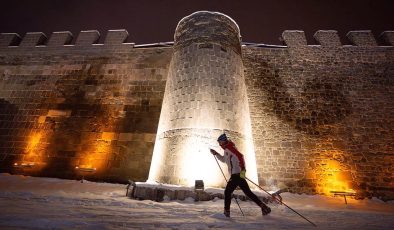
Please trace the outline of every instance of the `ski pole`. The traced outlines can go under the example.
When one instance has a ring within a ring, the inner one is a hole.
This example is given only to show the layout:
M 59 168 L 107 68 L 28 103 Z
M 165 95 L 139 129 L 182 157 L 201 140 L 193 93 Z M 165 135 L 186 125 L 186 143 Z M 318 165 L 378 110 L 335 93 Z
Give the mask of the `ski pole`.
M 302 215 L 287 205 L 282 201 L 278 200 L 278 198 L 274 196 L 272 196 L 269 192 L 265 190 L 257 184 L 250 180 L 249 178 L 245 177 L 245 179 L 246 179 L 253 184 L 274 198 L 281 203 L 294 212 L 304 219 L 306 220 L 314 226 L 317 227 L 317 225 L 312 222 Z
M 226 182 L 227 183 L 228 183 L 227 179 L 217 159 L 215 155 L 213 155 L 220 170 Z M 234 196 L 236 202 L 243 216 L 245 216 L 241 208 L 237 198 Z

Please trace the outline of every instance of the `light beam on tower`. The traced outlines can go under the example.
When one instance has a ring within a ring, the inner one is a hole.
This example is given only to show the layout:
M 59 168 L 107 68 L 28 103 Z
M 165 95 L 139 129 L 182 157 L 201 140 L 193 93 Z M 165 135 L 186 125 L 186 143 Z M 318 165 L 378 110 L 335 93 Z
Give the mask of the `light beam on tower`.
M 148 181 L 156 181 L 162 183 L 177 184 L 190 186 L 194 184 L 196 180 L 203 180 L 206 186 L 224 186 L 224 180 L 215 161 L 210 153 L 208 148 L 215 148 L 220 151 L 216 141 L 217 137 L 225 131 L 240 151 L 244 154 L 247 170 L 247 176 L 257 182 L 257 174 L 254 149 L 253 145 L 249 110 L 246 91 L 241 53 L 240 34 L 237 24 L 229 17 L 220 13 L 201 11 L 192 14 L 182 19 L 176 28 L 175 37 L 174 51 L 170 65 L 159 124 Z

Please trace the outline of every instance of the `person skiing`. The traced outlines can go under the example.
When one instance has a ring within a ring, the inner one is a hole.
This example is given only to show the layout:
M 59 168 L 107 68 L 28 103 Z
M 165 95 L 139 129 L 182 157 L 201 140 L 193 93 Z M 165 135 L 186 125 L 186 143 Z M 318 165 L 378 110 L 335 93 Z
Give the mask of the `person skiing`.
M 226 217 L 230 217 L 230 209 L 232 194 L 238 185 L 246 196 L 247 196 L 258 205 L 261 209 L 263 215 L 268 215 L 272 210 L 266 205 L 251 191 L 245 178 L 246 169 L 243 154 L 238 151 L 234 143 L 227 139 L 226 134 L 221 134 L 217 140 L 219 144 L 224 150 L 224 155 L 219 154 L 218 152 L 213 149 L 210 149 L 210 152 L 215 156 L 222 162 L 226 163 L 228 168 L 229 173 L 231 176 L 226 186 L 224 194 L 225 198 L 224 207 L 224 214 Z

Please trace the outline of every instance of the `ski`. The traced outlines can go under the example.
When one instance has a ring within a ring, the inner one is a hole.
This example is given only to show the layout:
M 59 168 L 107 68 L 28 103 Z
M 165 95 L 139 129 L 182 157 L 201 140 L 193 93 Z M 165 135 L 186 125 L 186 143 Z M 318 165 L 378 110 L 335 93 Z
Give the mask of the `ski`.
M 314 226 L 316 227 L 318 226 L 304 216 L 299 213 L 292 208 L 288 206 L 288 205 L 281 201 L 280 201 L 282 204 L 298 215 L 307 221 Z M 263 191 L 271 196 L 271 197 L 279 202 L 279 199 L 273 196 L 267 191 L 257 184 L 248 178 L 246 177 L 244 178 L 259 188 Z

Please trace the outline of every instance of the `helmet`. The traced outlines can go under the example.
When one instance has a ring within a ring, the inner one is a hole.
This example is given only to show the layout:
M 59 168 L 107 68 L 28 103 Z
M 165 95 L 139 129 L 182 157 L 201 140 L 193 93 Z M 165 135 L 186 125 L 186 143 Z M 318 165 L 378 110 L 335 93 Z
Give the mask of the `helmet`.
M 217 141 L 228 141 L 228 139 L 225 133 L 224 133 L 218 137 Z

